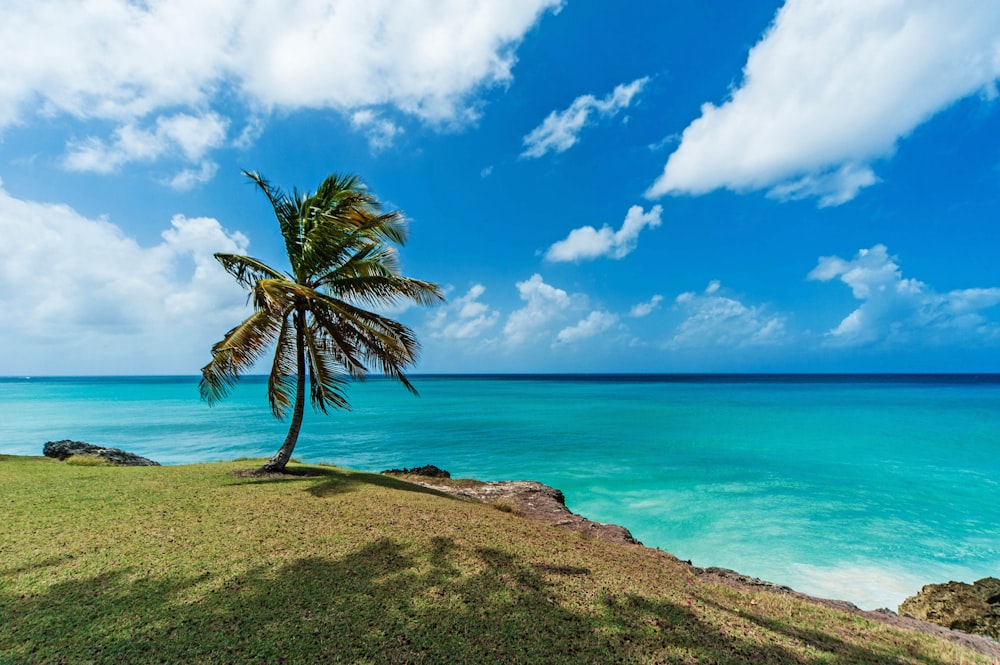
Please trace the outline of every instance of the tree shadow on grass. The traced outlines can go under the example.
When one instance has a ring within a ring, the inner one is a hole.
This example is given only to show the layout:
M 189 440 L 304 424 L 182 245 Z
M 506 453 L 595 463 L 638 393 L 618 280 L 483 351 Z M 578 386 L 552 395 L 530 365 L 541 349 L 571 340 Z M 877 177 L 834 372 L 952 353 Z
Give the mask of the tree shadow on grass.
M 240 473 L 239 477 L 243 480 L 230 484 L 234 486 L 262 484 L 304 483 L 306 491 L 319 498 L 358 490 L 367 485 L 371 485 L 390 489 L 421 493 L 450 498 L 456 498 L 444 492 L 394 478 L 390 476 L 331 468 L 315 467 L 290 467 L 287 474 L 276 476 L 253 476 L 251 471 L 246 474 Z
M 52 556 L 33 563 L 27 563 L 19 566 L 0 568 L 0 577 L 13 576 L 32 571 L 57 566 L 65 562 L 68 558 L 59 556 Z
M 890 665 L 905 665 L 907 662 L 881 650 L 877 645 L 867 644 L 863 646 L 849 643 L 837 637 L 835 629 L 831 628 L 826 631 L 814 630 L 789 624 L 781 620 L 759 615 L 745 610 L 724 607 L 711 600 L 699 599 L 699 601 L 746 621 L 750 622 L 770 632 L 786 636 L 819 652 L 833 655 L 835 662 L 854 663 L 868 663 Z M 831 621 L 845 622 L 865 622 L 863 618 L 844 613 L 837 613 L 830 611 Z M 922 655 L 912 652 L 911 656 L 918 662 L 934 665 L 940 662 L 932 656 Z
M 304 557 L 274 570 L 264 565 L 236 577 L 210 574 L 174 579 L 166 571 L 152 578 L 125 570 L 60 583 L 35 596 L 18 597 L 0 592 L 0 662 L 188 662 L 211 663 L 625 663 L 698 662 L 721 663 L 871 663 L 893 665 L 899 661 L 818 636 L 758 623 L 769 634 L 814 645 L 817 657 L 807 658 L 776 641 L 737 638 L 700 619 L 689 606 L 636 594 L 606 595 L 590 604 L 563 596 L 562 577 L 585 579 L 592 573 L 584 568 L 539 565 L 500 548 L 468 547 L 444 537 L 433 537 L 409 547 L 389 537 L 374 541 L 341 557 Z

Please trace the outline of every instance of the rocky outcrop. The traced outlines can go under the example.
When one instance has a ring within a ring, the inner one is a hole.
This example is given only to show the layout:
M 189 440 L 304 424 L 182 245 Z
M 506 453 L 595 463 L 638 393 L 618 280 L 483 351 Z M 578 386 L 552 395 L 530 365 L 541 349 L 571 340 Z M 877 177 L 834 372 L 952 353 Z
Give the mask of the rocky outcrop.
M 392 469 L 380 472 L 383 474 L 399 476 L 404 475 L 413 475 L 432 478 L 452 478 L 450 473 L 434 465 L 427 465 L 419 467 L 398 469 Z
M 1000 579 L 987 577 L 970 584 L 952 581 L 944 584 L 935 584 L 925 585 L 919 593 L 905 600 L 899 607 L 899 614 L 930 622 L 953 629 L 1000 639 Z
M 600 539 L 620 544 L 641 545 L 627 529 L 618 525 L 599 523 L 575 514 L 566 507 L 564 494 L 559 490 L 535 481 L 515 481 L 485 482 L 469 480 L 451 480 L 450 473 L 434 467 L 421 467 L 413 470 L 389 470 L 381 473 L 398 477 L 413 483 L 449 494 L 493 505 L 501 510 L 554 526 L 591 535 Z M 444 475 L 429 476 L 417 472 L 429 468 L 434 469 Z
M 100 457 L 112 464 L 124 466 L 159 466 L 159 463 L 154 461 L 117 448 L 107 448 L 83 442 L 68 440 L 46 442 L 43 448 L 43 455 L 57 459 L 64 460 L 74 455 L 86 455 Z

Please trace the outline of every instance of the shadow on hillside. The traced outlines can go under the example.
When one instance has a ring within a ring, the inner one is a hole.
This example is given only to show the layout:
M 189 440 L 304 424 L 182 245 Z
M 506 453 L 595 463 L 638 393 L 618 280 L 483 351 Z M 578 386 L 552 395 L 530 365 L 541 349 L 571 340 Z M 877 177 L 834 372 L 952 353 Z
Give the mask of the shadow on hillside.
M 167 570 L 154 579 L 136 579 L 137 571 L 124 570 L 53 585 L 40 595 L 20 598 L 0 592 L 0 662 L 229 662 L 524 663 L 706 662 L 711 663 L 851 663 L 898 664 L 898 660 L 844 644 L 829 635 L 802 634 L 760 621 L 765 631 L 804 641 L 815 648 L 816 658 L 803 658 L 767 638 L 735 638 L 702 621 L 685 605 L 634 595 L 605 596 L 584 610 L 569 607 L 556 582 L 565 575 L 584 580 L 591 574 L 586 568 L 541 565 L 496 548 L 467 548 L 448 538 L 435 537 L 420 548 L 408 548 L 389 538 L 378 540 L 340 558 L 304 557 L 275 570 L 263 566 L 237 578 L 210 574 L 173 580 Z M 921 655 L 918 662 L 936 662 Z
M 355 491 L 367 485 L 372 485 L 397 490 L 429 494 L 443 497 L 454 498 L 453 496 L 439 491 L 394 478 L 389 476 L 323 467 L 305 467 L 301 468 L 290 468 L 288 474 L 280 477 L 257 477 L 240 475 L 241 480 L 231 485 L 301 483 L 305 485 L 305 490 L 317 497 L 322 497 Z

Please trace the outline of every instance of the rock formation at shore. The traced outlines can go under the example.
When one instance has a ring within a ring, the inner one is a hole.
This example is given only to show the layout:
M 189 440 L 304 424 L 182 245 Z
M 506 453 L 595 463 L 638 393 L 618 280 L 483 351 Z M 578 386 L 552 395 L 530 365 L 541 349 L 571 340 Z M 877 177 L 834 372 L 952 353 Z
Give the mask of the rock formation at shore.
M 65 460 L 74 455 L 86 455 L 99 457 L 112 464 L 124 466 L 159 466 L 159 463 L 154 461 L 117 448 L 108 448 L 83 442 L 68 440 L 61 440 L 44 443 L 43 452 L 45 456 L 61 460 Z
M 428 488 L 493 505 L 499 509 L 526 517 L 533 520 L 570 530 L 589 534 L 601 539 L 621 544 L 641 545 L 627 529 L 618 525 L 598 523 L 573 513 L 566 507 L 564 494 L 559 490 L 535 481 L 512 481 L 486 482 L 466 480 L 452 481 L 450 473 L 432 465 L 410 469 L 392 469 L 380 473 L 401 478 Z
M 987 577 L 970 584 L 952 581 L 947 583 L 925 585 L 918 594 L 906 599 L 899 607 L 900 614 L 968 633 L 984 635 L 996 639 L 1000 639 L 1000 579 Z

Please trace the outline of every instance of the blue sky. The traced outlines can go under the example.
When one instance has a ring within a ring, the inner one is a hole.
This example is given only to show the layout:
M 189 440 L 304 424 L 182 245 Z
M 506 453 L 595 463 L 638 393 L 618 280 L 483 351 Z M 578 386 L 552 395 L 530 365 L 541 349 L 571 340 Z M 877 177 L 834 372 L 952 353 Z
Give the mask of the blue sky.
M 446 306 L 392 312 L 416 330 L 424 348 L 417 372 L 1000 371 L 1000 109 L 1000 4 L 975 1 L 865 0 L 716 3 L 579 0 L 291 0 L 215 1 L 37 0 L 0 11 L 0 303 L 0 375 L 87 374 L 194 374 L 208 360 L 211 344 L 247 313 L 244 294 L 210 257 L 215 251 L 241 251 L 282 266 L 282 245 L 268 205 L 239 172 L 256 169 L 280 186 L 310 189 L 329 173 L 357 173 L 388 206 L 406 211 L 412 237 L 401 253 L 406 274 L 440 283 L 449 294 Z

